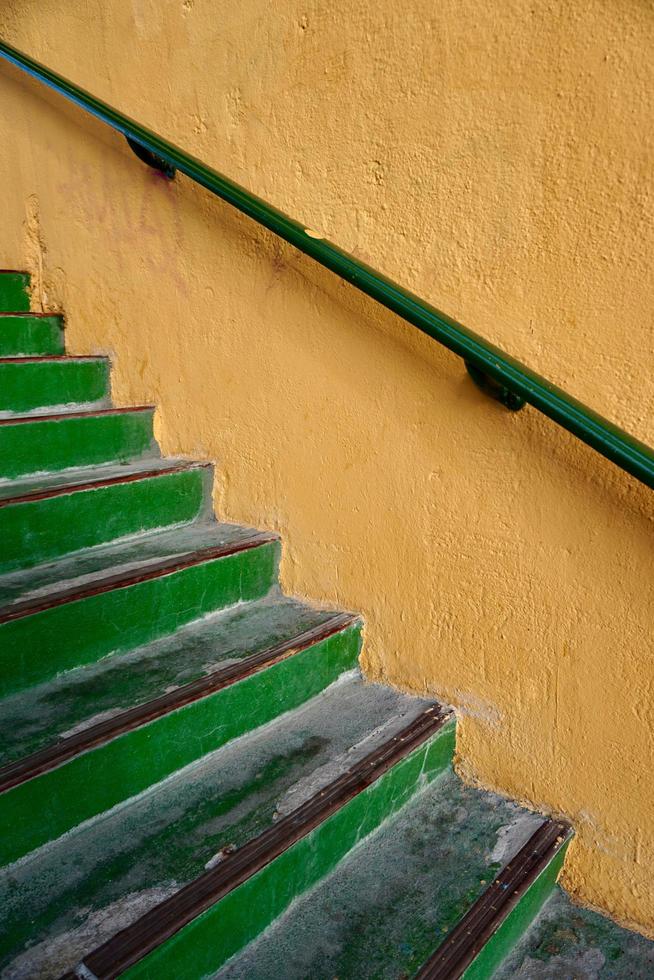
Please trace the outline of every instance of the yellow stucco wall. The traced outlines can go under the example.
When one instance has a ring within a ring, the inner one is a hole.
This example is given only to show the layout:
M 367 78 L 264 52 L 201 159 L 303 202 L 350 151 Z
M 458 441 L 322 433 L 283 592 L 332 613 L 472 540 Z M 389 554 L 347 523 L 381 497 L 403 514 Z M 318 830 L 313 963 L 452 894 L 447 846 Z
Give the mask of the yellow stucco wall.
M 291 591 L 361 611 L 367 620 L 365 664 L 370 676 L 441 696 L 460 709 L 460 766 L 467 777 L 572 819 L 578 832 L 565 871 L 566 884 L 577 896 L 654 935 L 652 547 L 653 495 L 530 409 L 514 417 L 478 394 L 455 358 L 187 181 L 167 184 L 136 161 L 120 139 L 7 67 L 0 69 L 1 266 L 29 266 L 36 278 L 35 304 L 66 309 L 71 350 L 112 354 L 117 402 L 156 401 L 162 449 L 216 460 L 216 507 L 227 518 L 280 530 L 284 537 L 283 582 Z M 6 0 L 0 11 L 1 35 L 174 140 L 484 334 L 643 439 L 654 444 L 651 121 L 654 8 L 645 0 L 409 0 L 287 0 L 279 5 L 255 0 L 86 0 Z

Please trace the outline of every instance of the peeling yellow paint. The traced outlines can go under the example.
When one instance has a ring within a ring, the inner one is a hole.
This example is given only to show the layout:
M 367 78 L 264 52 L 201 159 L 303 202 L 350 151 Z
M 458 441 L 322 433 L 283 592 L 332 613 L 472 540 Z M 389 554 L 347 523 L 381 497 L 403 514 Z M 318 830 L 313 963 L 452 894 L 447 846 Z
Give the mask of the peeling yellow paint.
M 69 347 L 78 352 L 108 351 L 114 358 L 114 391 L 119 403 L 154 401 L 163 450 L 217 461 L 216 502 L 222 516 L 283 532 L 283 583 L 289 590 L 362 612 L 366 619 L 365 664 L 370 675 L 448 699 L 461 708 L 459 763 L 468 778 L 572 819 L 578 830 L 564 876 L 574 895 L 654 935 L 652 560 L 654 497 L 531 409 L 512 416 L 479 394 L 454 357 L 182 178 L 170 184 L 140 165 L 119 138 L 6 67 L 1 69 L 3 206 L 0 265 L 27 264 L 38 279 L 41 256 L 48 303 L 67 310 Z M 502 3 L 291 0 L 281 5 L 204 2 L 9 0 L 0 12 L 2 36 L 185 147 L 481 332 L 649 443 L 654 443 L 651 120 L 654 9 L 642 0 L 508 0 Z

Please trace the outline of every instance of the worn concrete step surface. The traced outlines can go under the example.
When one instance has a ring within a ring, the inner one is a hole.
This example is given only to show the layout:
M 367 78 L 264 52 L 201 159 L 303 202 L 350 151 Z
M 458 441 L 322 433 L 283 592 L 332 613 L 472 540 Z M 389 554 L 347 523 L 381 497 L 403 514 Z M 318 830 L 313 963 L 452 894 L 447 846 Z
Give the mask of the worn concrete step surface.
M 37 686 L 29 688 L 3 700 L 0 718 L 0 771 L 10 764 L 62 742 L 72 733 L 78 734 L 161 698 L 196 686 L 219 673 L 240 677 L 240 671 L 267 665 L 278 656 L 294 655 L 317 636 L 329 634 L 357 621 L 355 616 L 319 609 L 283 595 L 275 590 L 262 599 L 237 604 L 207 615 L 154 642 L 66 672 Z
M 275 980 L 282 975 L 287 980 L 373 980 L 391 980 L 415 976 L 512 860 L 547 821 L 503 798 L 464 785 L 450 769 L 419 793 L 402 811 L 351 852 L 341 865 L 215 975 L 222 980 Z M 452 979 L 463 974 L 455 971 L 441 974 Z
M 25 568 L 62 557 L 67 554 L 144 532 L 192 522 L 209 514 L 213 471 L 211 465 L 171 459 L 146 459 L 128 464 L 69 470 L 56 476 L 10 481 L 0 485 L 0 537 L 2 544 L 0 571 Z
M 580 980 L 650 980 L 654 975 L 654 942 L 617 924 L 594 911 L 576 906 L 558 885 L 531 926 L 494 974 L 494 980 L 560 980 L 565 977 Z
M 311 700 L 190 765 L 145 792 L 0 872 L 1 965 L 7 977 L 57 977 L 83 959 L 88 976 L 115 976 L 130 968 L 144 975 L 198 977 L 215 968 L 279 914 L 299 894 L 330 870 L 355 842 L 370 833 L 449 763 L 453 748 L 453 723 L 433 704 L 378 685 L 364 685 L 357 672 L 347 673 Z
M 278 536 L 231 524 L 204 521 L 171 530 L 141 535 L 112 545 L 84 550 L 71 557 L 0 576 L 0 697 L 43 682 L 66 670 L 96 661 L 112 653 L 127 651 L 169 633 L 189 622 L 233 603 L 263 597 L 276 581 L 279 556 Z
M 137 457 L 158 457 L 158 449 L 153 436 L 153 409 L 148 406 L 130 408 L 115 408 L 78 411 L 76 407 L 59 413 L 37 412 L 22 416 L 10 415 L 0 420 L 0 479 L 8 479 L 103 464 L 122 463 Z
M 0 312 L 0 357 L 14 357 L 60 355 L 64 353 L 64 339 L 63 316 L 55 314 L 29 313 L 14 313 Z
M 360 646 L 360 625 L 353 615 L 317 612 L 279 597 L 262 603 L 244 604 L 220 616 L 211 616 L 162 641 L 128 655 L 109 658 L 90 668 L 69 672 L 52 683 L 4 700 L 0 709 L 14 758 L 0 770 L 0 822 L 15 829 L 0 845 L 0 864 L 12 861 L 143 790 L 209 752 L 309 700 L 357 663 Z M 35 735 L 41 747 L 29 754 L 16 755 L 19 746 L 34 745 Z M 39 812 L 39 822 L 29 818 Z M 25 737 L 11 735 L 11 728 Z
M 363 681 L 356 670 L 362 627 L 356 615 L 315 609 L 281 595 L 277 583 L 280 544 L 276 534 L 216 522 L 211 513 L 207 465 L 160 459 L 152 432 L 152 408 L 112 409 L 107 358 L 63 356 L 63 318 L 29 313 L 29 276 L 0 270 L 0 623 L 0 822 L 0 977 L 152 978 L 248 977 L 419 977 L 424 980 L 489 978 L 551 894 L 570 834 L 566 825 L 527 813 L 500 798 L 464 787 L 448 772 L 454 749 L 454 720 L 448 708 Z M 534 929 L 517 965 L 522 971 L 543 953 L 543 942 Z M 637 963 L 632 945 L 623 963 Z
M 52 356 L 0 357 L 0 413 L 26 412 L 45 407 L 92 404 L 107 406 L 110 394 L 109 375 L 109 363 L 106 357 L 87 356 L 79 357 Z

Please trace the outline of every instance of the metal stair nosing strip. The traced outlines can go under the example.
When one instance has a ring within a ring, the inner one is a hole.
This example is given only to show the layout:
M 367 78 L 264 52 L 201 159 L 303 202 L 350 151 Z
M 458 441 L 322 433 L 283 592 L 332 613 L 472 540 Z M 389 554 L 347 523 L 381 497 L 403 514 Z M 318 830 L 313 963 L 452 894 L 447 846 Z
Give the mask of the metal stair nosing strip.
M 486 890 L 471 907 L 417 974 L 415 980 L 457 980 L 461 977 L 518 904 L 531 886 L 560 850 L 570 839 L 572 832 L 568 824 L 561 821 L 546 820 L 532 835 L 515 856 L 501 871 Z
M 5 417 L 0 419 L 0 426 L 36 423 L 65 421 L 71 419 L 102 417 L 118 415 L 136 414 L 142 412 L 152 412 L 156 409 L 154 405 L 143 405 L 90 409 L 79 411 L 48 413 L 38 414 L 34 412 Z

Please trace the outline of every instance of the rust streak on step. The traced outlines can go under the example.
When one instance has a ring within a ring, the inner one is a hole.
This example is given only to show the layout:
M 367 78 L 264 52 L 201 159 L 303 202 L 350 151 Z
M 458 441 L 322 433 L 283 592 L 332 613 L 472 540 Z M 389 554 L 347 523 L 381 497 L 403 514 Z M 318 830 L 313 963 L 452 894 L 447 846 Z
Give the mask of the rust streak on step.
M 100 980 L 111 980 L 119 975 L 268 864 L 370 785 L 438 730 L 451 715 L 436 703 L 426 709 L 410 724 L 296 809 L 225 859 L 221 864 L 198 877 L 91 953 L 73 971 L 73 977 L 93 976 Z
M 570 827 L 565 822 L 548 820 L 541 825 L 462 918 L 416 976 L 416 980 L 458 980 L 520 900 L 531 885 L 572 833 Z
M 33 502 L 89 490 L 96 490 L 116 485 L 136 482 L 142 480 L 163 477 L 187 471 L 212 468 L 212 463 L 184 462 L 173 466 L 157 468 L 118 475 L 114 477 L 91 480 L 78 483 L 67 483 L 49 488 L 30 491 L 21 495 L 0 499 L 0 508 L 10 505 Z
M 57 421 L 71 419 L 130 414 L 156 410 L 154 405 L 142 405 L 141 406 L 115 407 L 103 409 L 102 408 L 71 412 L 64 412 L 45 414 L 18 415 L 14 417 L 8 417 L 0 419 L 0 426 L 22 424 L 49 421 Z
M 95 596 L 106 592 L 139 584 L 143 582 L 161 577 L 213 560 L 229 557 L 277 540 L 279 536 L 271 532 L 253 532 L 251 536 L 244 538 L 237 542 L 200 548 L 184 554 L 155 560 L 148 569 L 141 568 L 137 571 L 110 574 L 95 582 L 85 586 L 64 588 L 61 592 L 44 599 L 26 599 L 7 606 L 0 614 L 0 625 L 30 615 L 36 614 L 63 604 Z
M 201 677 L 176 689 L 94 725 L 0 769 L 0 793 L 59 766 L 73 757 L 184 706 L 216 692 L 280 662 L 344 630 L 358 621 L 354 614 L 340 613 L 333 616 L 326 622 L 306 630 L 284 641 L 257 653 L 243 658 L 239 663 L 230 665 Z

